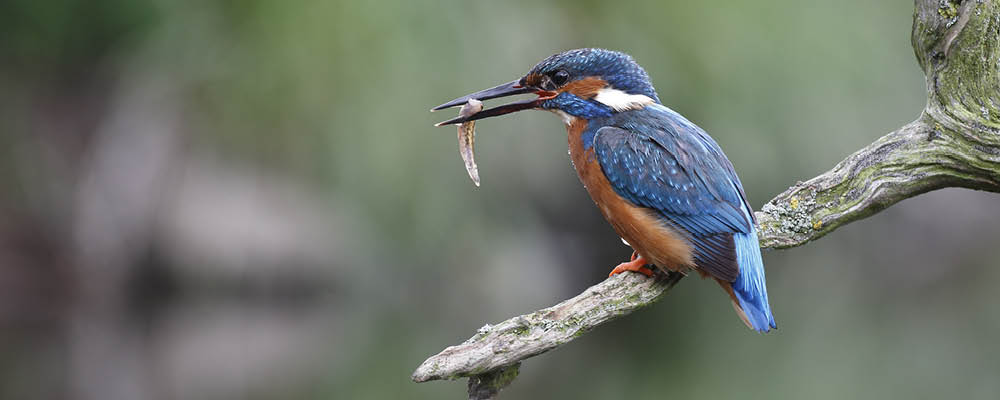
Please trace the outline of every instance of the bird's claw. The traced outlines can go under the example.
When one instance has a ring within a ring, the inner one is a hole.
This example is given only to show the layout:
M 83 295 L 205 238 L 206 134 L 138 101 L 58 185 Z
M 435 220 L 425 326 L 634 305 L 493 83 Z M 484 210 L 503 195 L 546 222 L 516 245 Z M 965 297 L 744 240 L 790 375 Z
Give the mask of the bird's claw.
M 653 277 L 654 273 L 652 270 L 646 267 L 646 260 L 640 256 L 634 251 L 629 262 L 622 263 L 615 267 L 609 274 L 610 277 L 623 272 L 629 271 L 641 273 L 649 277 Z

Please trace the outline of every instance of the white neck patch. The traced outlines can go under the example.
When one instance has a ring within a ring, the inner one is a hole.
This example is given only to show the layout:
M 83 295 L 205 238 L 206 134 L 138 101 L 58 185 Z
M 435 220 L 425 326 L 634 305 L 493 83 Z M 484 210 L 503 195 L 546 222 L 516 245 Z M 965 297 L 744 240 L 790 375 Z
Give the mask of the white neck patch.
M 629 94 L 620 90 L 606 87 L 599 90 L 594 100 L 604 104 L 618 112 L 630 110 L 641 109 L 655 102 L 650 97 L 639 94 Z
M 548 111 L 551 111 L 559 116 L 567 126 L 571 125 L 573 121 L 577 118 L 561 110 L 556 109 L 552 109 Z

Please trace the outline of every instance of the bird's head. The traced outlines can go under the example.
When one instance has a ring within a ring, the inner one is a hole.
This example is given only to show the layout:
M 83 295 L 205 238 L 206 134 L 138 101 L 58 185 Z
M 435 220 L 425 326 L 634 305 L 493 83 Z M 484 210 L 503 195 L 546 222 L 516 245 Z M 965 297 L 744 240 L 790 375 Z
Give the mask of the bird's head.
M 458 98 L 434 108 L 432 111 L 463 105 L 470 99 L 484 100 L 514 95 L 534 93 L 537 98 L 510 103 L 439 123 L 438 126 L 458 123 L 506 114 L 527 109 L 540 109 L 552 111 L 563 116 L 567 123 L 573 118 L 588 119 L 609 116 L 614 113 L 638 109 L 660 101 L 646 73 L 628 54 L 602 49 L 585 48 L 568 51 L 551 56 L 538 63 L 519 79 Z

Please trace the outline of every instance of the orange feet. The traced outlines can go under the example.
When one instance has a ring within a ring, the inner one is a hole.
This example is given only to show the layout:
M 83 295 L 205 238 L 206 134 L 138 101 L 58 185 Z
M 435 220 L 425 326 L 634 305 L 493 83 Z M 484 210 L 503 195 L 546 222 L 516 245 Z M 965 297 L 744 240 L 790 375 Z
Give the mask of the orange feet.
M 644 258 L 634 251 L 629 262 L 622 263 L 617 266 L 609 273 L 609 277 L 626 271 L 630 271 L 642 273 L 648 277 L 652 277 L 655 273 L 650 269 L 644 266 L 648 263 Z

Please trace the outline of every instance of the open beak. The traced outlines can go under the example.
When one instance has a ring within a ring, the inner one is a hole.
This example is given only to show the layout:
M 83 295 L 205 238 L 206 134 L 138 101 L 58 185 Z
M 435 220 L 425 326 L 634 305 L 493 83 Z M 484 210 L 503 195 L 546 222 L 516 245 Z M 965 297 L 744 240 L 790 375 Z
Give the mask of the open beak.
M 459 117 L 438 123 L 434 126 L 459 124 L 470 121 L 507 114 L 519 111 L 538 107 L 542 101 L 555 97 L 556 93 L 537 89 L 520 85 L 519 79 L 498 86 L 460 97 L 431 109 L 433 111 L 464 105 L 469 99 L 484 100 L 529 93 L 536 93 L 539 98 L 514 102 L 481 111 L 465 117 Z

